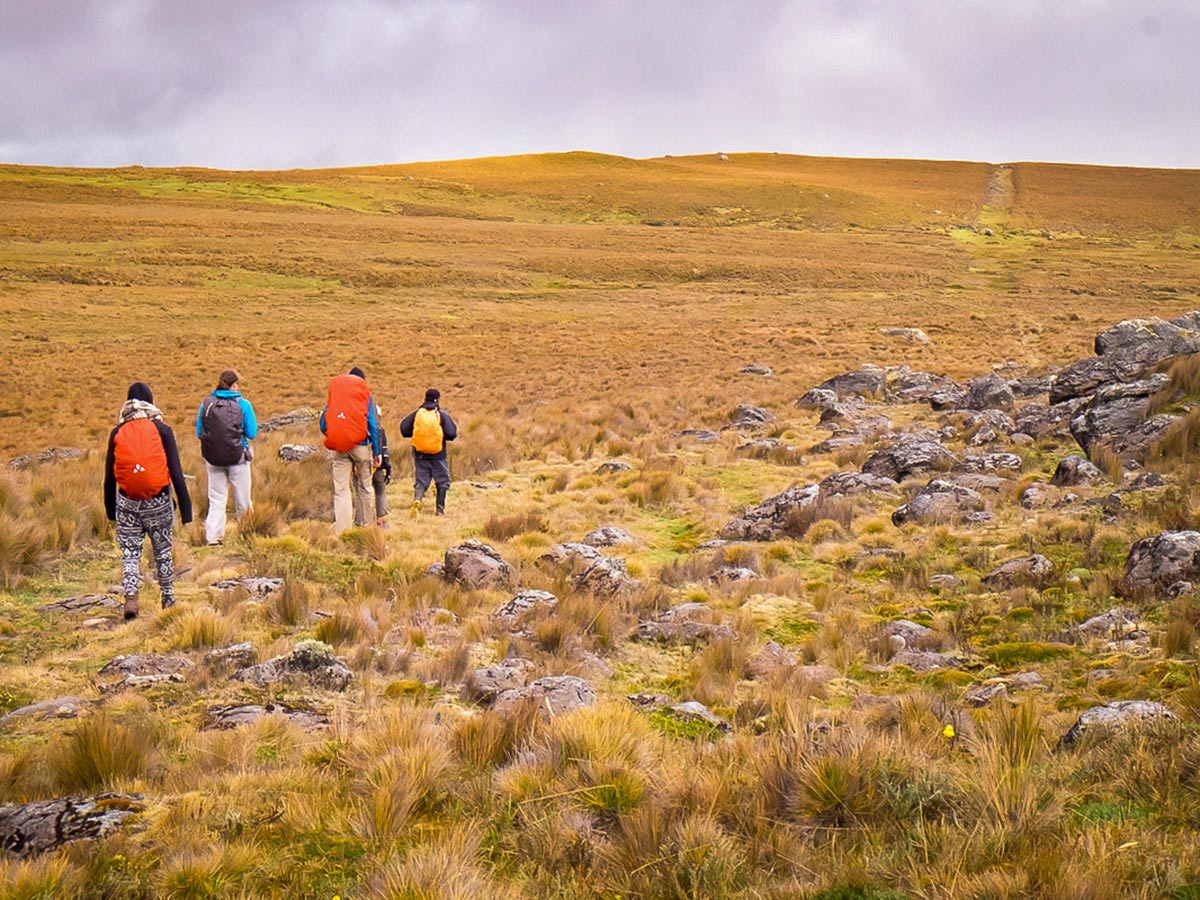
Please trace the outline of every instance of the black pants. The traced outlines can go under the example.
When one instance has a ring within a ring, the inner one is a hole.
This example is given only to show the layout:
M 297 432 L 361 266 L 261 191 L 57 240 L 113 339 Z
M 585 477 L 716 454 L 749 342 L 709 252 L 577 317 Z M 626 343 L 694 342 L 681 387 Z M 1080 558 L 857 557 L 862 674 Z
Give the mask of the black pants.
M 414 499 L 420 502 L 432 481 L 436 486 L 436 507 L 438 512 L 444 512 L 446 497 L 451 481 L 447 458 L 426 455 L 414 452 L 414 468 L 415 482 Z

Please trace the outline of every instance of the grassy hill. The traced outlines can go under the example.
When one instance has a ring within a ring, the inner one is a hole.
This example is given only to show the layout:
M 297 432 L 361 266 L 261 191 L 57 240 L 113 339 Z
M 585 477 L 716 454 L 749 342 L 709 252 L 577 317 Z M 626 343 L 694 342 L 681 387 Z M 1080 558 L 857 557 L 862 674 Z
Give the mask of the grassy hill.
M 1020 503 L 1077 446 L 1062 434 L 988 448 L 1016 453 L 1020 464 L 988 498 L 990 522 L 893 526 L 890 513 L 928 479 L 909 477 L 895 495 L 828 504 L 775 541 L 704 546 L 745 509 L 787 488 L 859 468 L 873 447 L 811 452 L 829 434 L 796 399 L 826 378 L 870 363 L 952 376 L 1040 374 L 1091 354 L 1093 335 L 1120 320 L 1200 309 L 1200 172 L 739 154 L 641 160 L 571 153 L 316 171 L 0 168 L 0 459 L 74 446 L 84 457 L 0 474 L 0 715 L 46 699 L 79 698 L 72 717 L 22 715 L 0 724 L 0 804 L 109 791 L 141 795 L 136 817 L 102 842 L 0 863 L 0 897 L 72 897 L 984 898 L 1197 896 L 1200 733 L 1195 596 L 1116 598 L 1128 547 L 1144 535 L 1200 523 L 1188 452 L 1153 461 L 1167 486 L 1108 499 L 1127 484 L 1117 466 L 1061 508 Z M 146 380 L 176 433 L 201 518 L 205 478 L 191 423 L 221 369 L 236 367 L 261 419 L 323 403 L 329 378 L 358 364 L 366 371 L 393 441 L 392 528 L 332 535 L 327 463 L 278 460 L 282 443 L 320 443 L 314 424 L 264 434 L 255 463 L 254 509 L 222 548 L 206 547 L 200 524 L 176 529 L 179 607 L 157 614 L 148 582 L 143 617 L 126 626 L 103 606 L 79 614 L 45 609 L 59 599 L 112 591 L 121 567 L 99 495 L 104 444 L 129 383 Z M 460 424 L 448 516 L 407 518 L 412 468 L 395 424 L 434 385 Z M 470 671 L 513 655 L 530 658 L 538 675 L 580 674 L 596 689 L 598 706 L 546 721 L 530 708 L 505 716 L 460 693 Z M 496 547 L 524 586 L 552 591 L 560 602 L 509 630 L 493 614 L 513 592 L 466 589 L 426 573 L 448 548 L 473 537 Z M 311 640 L 327 645 L 355 674 L 349 690 L 239 683 L 205 654 L 246 640 L 261 661 Z M 627 529 L 635 543 L 615 549 L 641 587 L 611 599 L 583 591 L 539 557 L 603 524 Z M 1178 717 L 1163 727 L 1054 749 L 1083 709 L 1120 698 L 1162 701 Z M 936 649 L 968 664 L 928 673 L 890 664 L 884 626 L 903 618 L 931 627 Z M 717 638 L 676 644 L 632 641 L 638 626 L 683 603 L 699 603 Z M 896 429 L 946 429 L 954 453 L 971 451 L 966 415 L 900 402 L 879 404 Z M 1145 639 L 1135 647 L 1073 638 L 1080 623 L 1121 603 L 1133 603 Z M 186 656 L 182 678 L 127 684 L 100 668 L 134 652 Z M 212 728 L 216 709 L 277 703 L 328 717 L 313 731 L 274 715 L 231 729 Z M 729 735 L 629 704 L 633 693 L 704 703 L 732 726 Z M 1054 563 L 1047 581 L 998 588 L 983 579 L 1000 562 L 1037 551 Z M 754 453 L 727 425 L 740 402 L 766 408 L 776 448 Z M 975 708 L 966 692 L 1033 672 L 1040 686 Z M 282 577 L 284 590 L 261 600 L 214 584 L 244 574 Z M 770 639 L 800 664 L 766 675 L 749 670 Z M 716 575 L 724 567 L 748 567 L 761 578 L 741 584 Z M 881 331 L 919 327 L 928 344 Z M 741 373 L 751 361 L 771 366 L 770 378 Z M 719 431 L 707 445 L 681 432 Z

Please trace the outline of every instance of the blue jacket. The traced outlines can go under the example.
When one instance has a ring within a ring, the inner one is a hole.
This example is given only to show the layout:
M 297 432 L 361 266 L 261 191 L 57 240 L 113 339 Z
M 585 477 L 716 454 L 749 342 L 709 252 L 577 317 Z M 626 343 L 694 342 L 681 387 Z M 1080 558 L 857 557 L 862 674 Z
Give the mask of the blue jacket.
M 380 431 L 376 412 L 377 408 L 373 396 L 369 394 L 367 416 L 368 436 L 359 445 L 371 444 L 373 456 L 381 456 Z M 322 434 L 326 434 L 326 419 L 327 405 L 322 411 L 319 422 L 319 429 Z
M 252 405 L 237 391 L 217 389 L 212 392 L 212 396 L 227 399 L 237 399 L 243 414 L 243 445 L 248 447 L 248 441 L 254 439 L 257 434 L 257 421 Z M 196 435 L 198 439 L 202 438 L 203 408 L 202 402 L 196 421 Z

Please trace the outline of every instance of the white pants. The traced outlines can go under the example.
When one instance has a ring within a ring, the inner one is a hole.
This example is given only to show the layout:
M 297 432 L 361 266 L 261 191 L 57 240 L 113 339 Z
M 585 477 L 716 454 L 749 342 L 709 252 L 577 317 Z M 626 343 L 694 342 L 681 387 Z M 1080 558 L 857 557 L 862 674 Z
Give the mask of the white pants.
M 252 507 L 251 496 L 251 478 L 249 461 L 228 467 L 214 466 L 206 462 L 209 508 L 205 524 L 206 540 L 211 543 L 224 540 L 226 525 L 226 511 L 228 495 L 231 487 L 234 498 L 236 513 L 239 517 Z

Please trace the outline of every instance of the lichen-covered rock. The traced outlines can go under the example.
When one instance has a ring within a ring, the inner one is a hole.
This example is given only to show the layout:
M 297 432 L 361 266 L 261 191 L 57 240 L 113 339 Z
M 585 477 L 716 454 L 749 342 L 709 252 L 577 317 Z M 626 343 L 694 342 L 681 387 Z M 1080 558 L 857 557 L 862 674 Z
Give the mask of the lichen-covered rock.
M 75 797 L 37 801 L 21 805 L 0 806 L 0 849 L 18 856 L 29 857 L 79 840 L 103 838 L 117 830 L 127 819 L 145 809 L 144 798 L 139 795 L 105 793 L 87 798 Z
M 66 718 L 76 718 L 89 706 L 86 700 L 72 696 L 62 696 L 41 701 L 12 710 L 0 718 L 0 727 L 22 718 L 39 719 Z
M 930 340 L 928 336 L 922 329 L 915 327 L 884 327 L 879 329 L 880 334 L 889 337 L 893 337 L 900 338 L 910 343 L 921 344 L 929 344 Z
M 1033 554 L 1028 556 L 1007 560 L 983 578 L 982 582 L 989 587 L 1003 589 L 1023 585 L 1042 587 L 1048 583 L 1054 574 L 1054 564 L 1046 557 L 1040 554 Z
M 739 374 L 746 374 L 767 377 L 773 376 L 773 370 L 768 366 L 762 363 L 754 362 L 744 366 L 739 370 Z
M 1008 688 L 1004 681 L 996 680 L 979 685 L 975 685 L 969 688 L 964 692 L 963 701 L 965 705 L 978 708 L 982 708 L 999 699 L 1008 699 Z
M 284 582 L 282 578 L 253 576 L 243 576 L 243 577 L 219 580 L 211 585 L 212 590 L 227 592 L 241 589 L 245 591 L 250 599 L 264 600 L 283 590 Z
M 728 540 L 767 541 L 774 540 L 785 532 L 789 515 L 803 510 L 815 503 L 819 493 L 818 485 L 813 484 L 802 487 L 792 487 L 779 494 L 769 498 L 759 505 L 748 510 L 740 517 L 726 524 L 718 535 L 722 538 Z
M 733 638 L 734 632 L 728 625 L 714 623 L 715 611 L 701 603 L 687 603 L 663 611 L 656 620 L 641 622 L 632 636 L 634 640 L 647 642 L 652 641 L 667 643 L 693 645 L 722 638 Z
M 677 434 L 678 437 L 691 439 L 699 443 L 715 443 L 721 441 L 721 435 L 717 432 L 705 429 L 686 429 Z
M 461 694 L 464 700 L 480 703 L 486 705 L 492 703 L 502 692 L 526 687 L 530 677 L 536 670 L 536 664 L 531 660 L 520 657 L 508 657 L 492 665 L 476 669 L 469 673 L 463 685 Z
M 1103 480 L 1104 474 L 1099 468 L 1083 456 L 1073 454 L 1065 457 L 1059 462 L 1053 475 L 1051 483 L 1057 486 L 1072 486 L 1091 485 Z
M 1103 728 L 1120 728 L 1168 721 L 1176 719 L 1176 715 L 1159 702 L 1140 700 L 1116 701 L 1105 705 L 1093 707 L 1083 713 L 1072 727 L 1060 739 L 1060 746 L 1071 746 L 1087 731 Z
M 607 558 L 593 545 L 586 542 L 568 542 L 553 546 L 539 557 L 537 562 L 540 566 L 547 567 L 565 568 L 572 574 L 576 574 L 585 570 L 596 563 Z
M 834 376 L 816 387 L 821 390 L 831 390 L 840 396 L 855 395 L 867 397 L 877 397 L 884 393 L 887 382 L 887 371 L 880 367 L 869 365 L 858 370 Z
M 1118 638 L 1123 634 L 1130 630 L 1131 626 L 1136 627 L 1140 617 L 1137 611 L 1131 608 L 1117 607 L 1090 618 L 1076 627 L 1075 632 L 1081 639 L 1106 638 Z
M 83 450 L 75 448 L 62 448 L 53 447 L 35 454 L 26 454 L 15 458 L 9 461 L 8 466 L 15 470 L 23 470 L 39 462 L 57 462 L 78 459 L 83 456 Z
M 208 667 L 218 669 L 241 669 L 253 665 L 257 660 L 257 651 L 252 642 L 244 642 L 238 644 L 212 650 L 205 654 L 204 661 Z
M 902 641 L 899 645 L 899 649 L 928 649 L 936 647 L 940 641 L 937 636 L 930 628 L 906 619 L 900 619 L 887 623 L 881 631 L 886 638 L 900 637 Z
M 964 584 L 963 580 L 957 576 L 949 573 L 939 573 L 930 577 L 929 582 L 930 587 L 942 590 L 953 590 L 962 587 Z
M 1020 408 L 1014 415 L 1014 431 L 1029 435 L 1034 438 L 1069 435 L 1070 422 L 1082 401 L 1074 400 L 1049 406 L 1038 403 L 1030 403 Z
M 911 500 L 894 511 L 891 518 L 894 525 L 899 526 L 909 522 L 936 523 L 948 523 L 964 521 L 969 514 L 984 510 L 985 504 L 979 492 L 946 479 L 933 479 L 918 492 Z
M 594 690 L 584 679 L 569 675 L 544 677 L 522 687 L 503 691 L 495 699 L 492 709 L 501 714 L 511 713 L 526 703 L 533 703 L 540 712 L 548 717 L 566 714 L 595 704 L 597 700 Z
M 629 576 L 625 559 L 604 557 L 573 577 L 572 582 L 576 590 L 602 597 L 610 597 L 635 591 L 641 586 L 639 581 Z
M 1127 594 L 1135 594 L 1154 589 L 1162 590 L 1181 580 L 1192 580 L 1200 578 L 1200 531 L 1170 531 L 1139 540 L 1131 548 L 1126 563 L 1122 589 Z
M 344 691 L 354 679 L 354 675 L 345 662 L 335 656 L 328 645 L 313 639 L 299 642 L 292 652 L 241 670 L 234 675 L 234 679 L 264 687 L 278 683 L 292 683 L 303 681 L 316 687 L 334 691 Z
M 995 373 L 990 374 L 971 380 L 966 386 L 966 395 L 960 403 L 960 408 L 975 410 L 995 409 L 1004 410 L 1012 409 L 1014 404 L 1014 395 L 1007 382 Z
M 616 526 L 605 526 L 587 533 L 583 539 L 583 543 L 592 547 L 609 547 L 624 544 L 632 544 L 636 542 L 629 533 Z
M 869 493 L 888 495 L 893 495 L 899 490 L 899 484 L 894 480 L 885 476 L 861 472 L 846 471 L 831 474 L 819 483 L 819 494 L 821 498 Z
M 1151 397 L 1168 384 L 1169 378 L 1165 374 L 1157 373 L 1140 381 L 1108 385 L 1098 390 L 1078 408 L 1070 423 L 1071 434 L 1088 455 L 1092 456 L 1096 448 L 1103 446 L 1134 459 L 1142 459 L 1152 443 L 1162 437 L 1169 426 L 1177 417 L 1169 415 L 1159 415 L 1149 418 Z
M 763 408 L 747 404 L 741 404 L 736 407 L 732 419 L 722 430 L 754 431 L 761 429 L 774 420 L 775 416 Z
M 551 610 L 558 604 L 558 598 L 553 594 L 546 591 L 530 589 L 524 589 L 517 594 L 493 613 L 493 618 L 502 625 L 508 627 L 516 625 L 521 619 L 538 610 Z
M 189 657 L 179 654 L 131 654 L 116 656 L 99 670 L 98 674 L 104 676 L 111 675 L 134 676 L 156 676 L 183 673 L 195 665 Z
M 608 460 L 597 467 L 596 474 L 606 474 L 626 472 L 632 470 L 633 466 L 629 463 L 622 460 Z
M 283 444 L 278 451 L 278 457 L 285 462 L 301 462 L 318 454 L 320 451 L 318 447 L 312 445 L 292 444 Z
M 282 717 L 305 731 L 316 731 L 330 726 L 329 716 L 309 710 L 290 707 L 282 704 L 269 703 L 265 705 L 240 705 L 211 707 L 207 712 L 208 721 L 203 730 L 217 730 L 230 729 L 259 722 L 264 718 L 273 715 Z
M 258 433 L 267 433 L 285 427 L 310 423 L 319 420 L 320 412 L 310 407 L 303 407 L 284 414 L 272 417 L 258 423 Z
M 442 576 L 447 580 L 455 582 L 469 589 L 512 589 L 515 579 L 515 570 L 494 548 L 472 539 L 445 551 Z
M 761 575 L 748 567 L 732 566 L 720 566 L 709 575 L 709 581 L 715 584 L 725 584 L 744 583 L 763 579 Z
M 768 641 L 754 658 L 748 661 L 746 668 L 746 675 L 753 680 L 764 680 L 779 672 L 793 669 L 796 664 L 795 658 L 780 645 L 773 641 Z
M 997 452 L 993 453 L 974 453 L 966 454 L 958 460 L 954 467 L 956 471 L 973 474 L 993 474 L 999 472 L 1016 473 L 1021 470 L 1024 461 L 1018 454 L 1006 452 Z
M 955 464 L 955 456 L 940 443 L 937 435 L 926 431 L 901 436 L 890 446 L 878 452 L 866 460 L 862 467 L 862 473 L 886 477 L 898 482 L 913 474 L 934 469 L 949 470 Z
M 73 613 L 90 612 L 98 609 L 111 610 L 121 607 L 123 601 L 112 595 L 107 594 L 94 593 L 68 598 L 37 607 L 40 612 L 69 612 Z
M 702 704 L 696 701 L 687 701 L 661 708 L 660 712 L 682 723 L 688 723 L 697 722 L 702 723 L 723 734 L 729 733 L 732 729 L 730 723 L 718 717 Z
M 887 376 L 887 389 L 901 402 L 910 403 L 929 402 L 932 406 L 934 397 L 953 397 L 955 402 L 966 393 L 964 389 L 950 378 L 921 371 L 914 371 L 905 365 L 888 370 Z
M 893 655 L 890 660 L 891 666 L 904 666 L 917 673 L 924 673 L 946 668 L 958 668 L 962 666 L 963 662 L 960 658 L 931 651 L 909 650 L 905 649 Z

